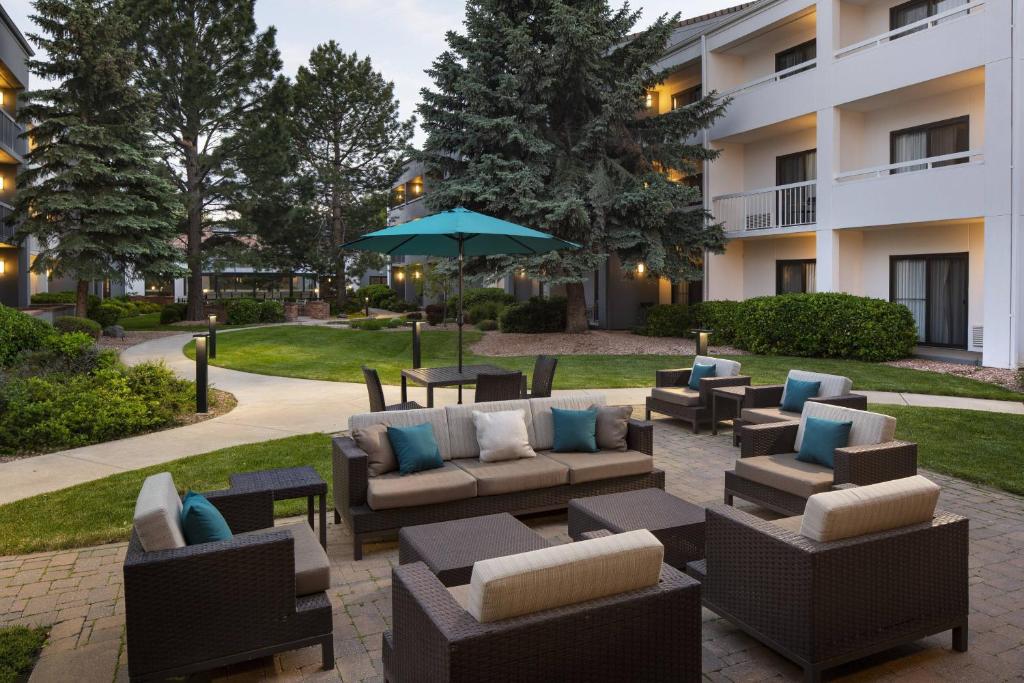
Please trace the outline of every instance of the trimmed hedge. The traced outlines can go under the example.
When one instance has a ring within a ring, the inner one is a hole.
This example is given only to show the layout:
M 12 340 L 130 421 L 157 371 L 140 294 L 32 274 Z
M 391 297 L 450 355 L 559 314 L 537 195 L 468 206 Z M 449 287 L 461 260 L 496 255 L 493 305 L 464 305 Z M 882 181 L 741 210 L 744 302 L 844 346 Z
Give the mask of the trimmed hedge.
M 547 299 L 534 297 L 527 301 L 510 305 L 503 310 L 499 319 L 500 328 L 502 332 L 511 333 L 535 333 L 558 332 L 564 331 L 566 326 L 566 299 L 558 297 Z
M 648 309 L 644 325 L 637 329 L 637 333 L 645 336 L 664 337 L 679 337 L 690 336 L 690 332 L 693 328 L 693 316 L 691 308 L 685 305 L 675 304 L 654 305 Z
M 713 331 L 710 342 L 719 345 L 738 345 L 737 328 L 737 318 L 740 307 L 744 302 L 723 300 L 701 302 L 693 306 L 693 323 L 695 328 L 709 329 Z
M 103 329 L 99 323 L 93 320 L 86 318 L 74 316 L 62 316 L 55 319 L 53 325 L 60 333 L 69 333 L 80 332 L 88 334 L 97 340 L 100 338 Z
M 497 321 L 492 319 L 484 319 L 476 323 L 477 329 L 481 331 L 492 331 L 497 330 L 499 326 Z
M 441 324 L 445 317 L 445 306 L 438 304 L 428 304 L 424 310 L 428 323 L 433 326 Z
M 499 312 L 515 302 L 515 297 L 500 288 L 485 287 L 483 288 L 469 288 L 464 292 L 465 299 L 464 310 L 467 314 L 478 306 L 486 305 L 490 310 Z M 449 318 L 457 315 L 459 303 L 459 297 L 455 295 L 447 301 Z
M 47 340 L 57 334 L 53 326 L 44 321 L 0 304 L 0 368 L 9 367 L 22 352 L 41 348 Z
M 116 324 L 123 314 L 125 309 L 118 305 L 111 303 L 103 303 L 88 312 L 88 317 L 100 324 L 101 328 L 105 328 Z
M 281 302 L 273 300 L 265 300 L 258 303 L 259 309 L 259 321 L 266 323 L 284 322 L 285 318 L 284 313 L 284 307 Z
M 227 324 L 232 325 L 245 325 L 254 324 L 260 322 L 261 312 L 260 304 L 256 301 L 252 299 L 235 299 L 228 302 L 226 306 L 227 320 Z
M 183 321 L 187 311 L 187 304 L 183 303 L 172 303 L 164 306 L 160 311 L 160 316 L 159 320 L 161 325 L 169 325 Z

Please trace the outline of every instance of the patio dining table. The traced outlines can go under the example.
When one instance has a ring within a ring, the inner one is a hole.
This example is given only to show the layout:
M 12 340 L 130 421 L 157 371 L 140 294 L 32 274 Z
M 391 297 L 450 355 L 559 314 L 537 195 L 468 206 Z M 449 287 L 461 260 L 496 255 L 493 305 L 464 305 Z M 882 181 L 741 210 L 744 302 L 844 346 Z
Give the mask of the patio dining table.
M 428 368 L 403 369 L 401 373 L 401 399 L 403 403 L 408 401 L 407 390 L 408 382 L 427 387 L 427 407 L 431 409 L 434 405 L 434 389 L 438 387 L 459 386 L 458 402 L 462 404 L 462 386 L 468 384 L 475 384 L 480 374 L 501 374 L 509 372 L 509 369 L 487 364 L 478 365 L 464 365 L 460 371 L 457 366 Z

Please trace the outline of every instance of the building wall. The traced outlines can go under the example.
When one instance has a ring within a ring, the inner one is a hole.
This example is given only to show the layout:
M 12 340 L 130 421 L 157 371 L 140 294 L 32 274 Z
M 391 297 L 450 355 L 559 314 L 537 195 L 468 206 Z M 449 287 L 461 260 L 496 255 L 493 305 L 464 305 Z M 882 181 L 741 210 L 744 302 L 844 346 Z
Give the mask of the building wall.
M 776 263 L 780 260 L 808 259 L 816 257 L 815 235 L 811 234 L 776 238 L 746 240 L 744 247 L 742 299 L 776 294 Z
M 745 145 L 743 172 L 745 190 L 750 190 L 775 186 L 777 182 L 776 163 L 777 157 L 808 150 L 816 148 L 817 142 L 816 129 L 811 128 L 791 133 L 771 137 Z

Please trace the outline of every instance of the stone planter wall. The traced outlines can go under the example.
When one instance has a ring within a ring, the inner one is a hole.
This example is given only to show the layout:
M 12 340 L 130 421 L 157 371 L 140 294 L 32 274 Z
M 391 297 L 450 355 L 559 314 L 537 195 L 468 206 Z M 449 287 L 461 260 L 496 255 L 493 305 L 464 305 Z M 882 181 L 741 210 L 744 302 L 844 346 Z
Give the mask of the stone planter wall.
M 330 318 L 330 306 L 328 302 L 324 301 L 308 301 L 305 305 L 300 307 L 299 315 L 303 315 L 314 319 L 323 320 Z

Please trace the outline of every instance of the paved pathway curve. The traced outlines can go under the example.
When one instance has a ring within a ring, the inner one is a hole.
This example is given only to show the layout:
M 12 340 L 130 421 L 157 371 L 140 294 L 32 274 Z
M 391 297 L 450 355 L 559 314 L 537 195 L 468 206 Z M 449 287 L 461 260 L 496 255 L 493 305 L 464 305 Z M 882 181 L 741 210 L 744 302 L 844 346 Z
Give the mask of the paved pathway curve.
M 230 413 L 197 424 L 0 464 L 0 504 L 123 472 L 227 447 L 314 432 L 335 433 L 346 428 L 348 416 L 367 410 L 366 388 L 363 384 L 300 379 L 253 374 L 209 366 L 210 384 L 235 395 L 239 404 Z M 886 392 L 864 391 L 871 403 L 968 409 L 1024 415 L 1024 403 L 1019 402 Z M 194 362 L 182 354 L 182 348 L 191 338 L 191 333 L 154 339 L 123 350 L 120 358 L 129 365 L 161 359 L 181 377 L 194 379 Z M 646 388 L 593 390 L 607 396 L 609 403 L 641 405 L 650 391 Z M 456 390 L 436 390 L 435 399 L 439 405 L 456 402 Z M 399 402 L 399 387 L 384 386 L 388 402 Z M 425 389 L 410 388 L 410 398 L 425 403 Z

